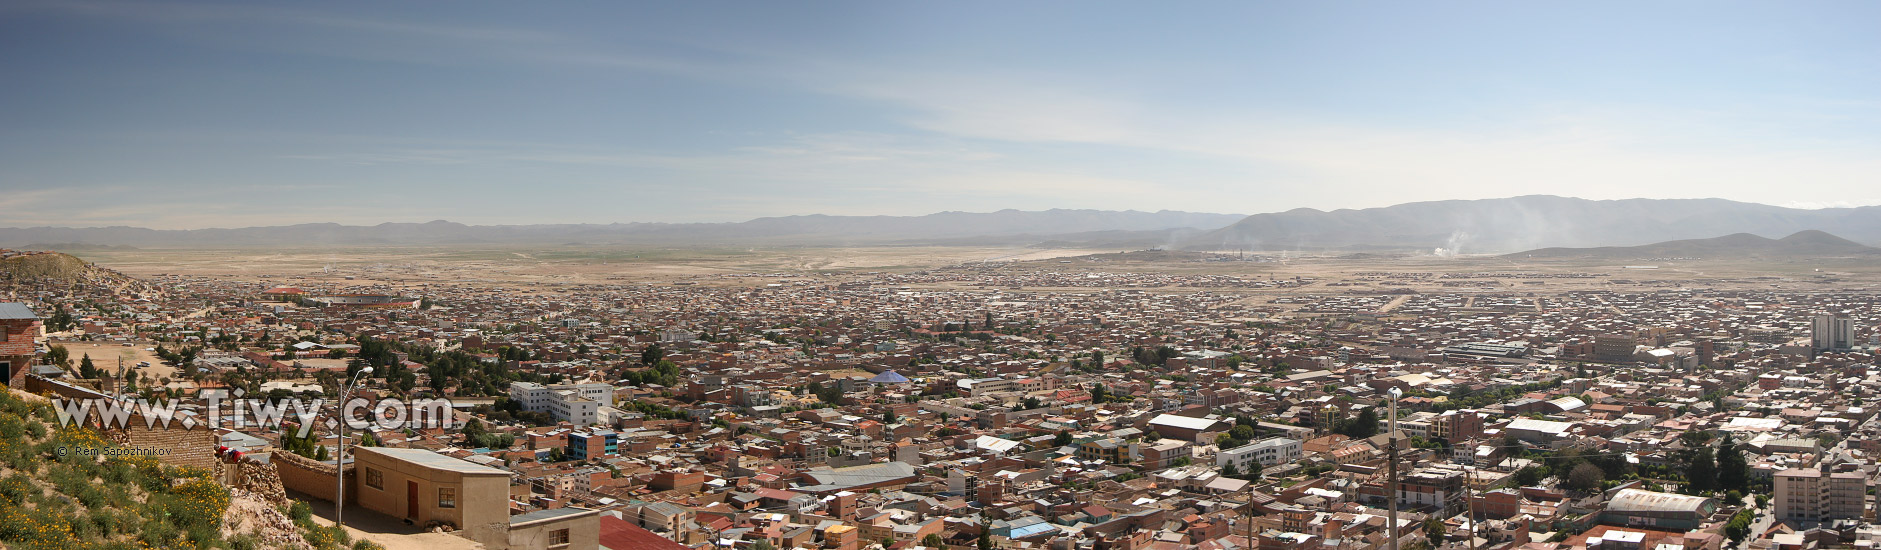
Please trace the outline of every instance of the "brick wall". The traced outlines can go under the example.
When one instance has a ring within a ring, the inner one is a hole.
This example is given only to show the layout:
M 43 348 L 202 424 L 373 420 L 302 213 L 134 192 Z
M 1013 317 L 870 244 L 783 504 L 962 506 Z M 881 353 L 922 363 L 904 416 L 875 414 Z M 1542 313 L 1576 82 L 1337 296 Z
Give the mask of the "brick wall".
M 35 319 L 0 319 L 0 329 L 4 329 L 4 338 L 0 338 L 0 356 L 31 356 L 36 354 L 37 350 L 35 339 L 39 334 L 39 321 Z
M 199 467 L 215 471 L 219 462 L 213 454 L 219 441 L 214 431 L 207 426 L 200 425 L 185 429 L 179 421 L 173 420 L 167 428 L 160 424 L 149 428 L 141 416 L 131 415 L 130 428 L 122 430 L 127 437 L 126 444 L 133 447 L 162 449 L 169 452 L 156 456 L 161 461 L 170 465 Z

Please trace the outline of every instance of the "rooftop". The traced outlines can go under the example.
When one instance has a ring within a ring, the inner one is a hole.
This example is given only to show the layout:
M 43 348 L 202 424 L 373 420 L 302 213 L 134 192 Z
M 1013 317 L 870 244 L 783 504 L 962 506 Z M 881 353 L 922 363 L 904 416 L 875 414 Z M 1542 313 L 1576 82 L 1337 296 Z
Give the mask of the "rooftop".
M 14 302 L 8 302 L 4 303 L 0 303 L 0 319 L 37 319 L 39 318 L 29 307 L 22 303 Z
M 357 453 L 377 454 L 390 458 L 417 464 L 431 468 L 471 475 L 497 475 L 508 476 L 509 472 L 477 464 L 424 449 L 389 448 L 379 447 L 353 447 Z
M 1705 512 L 1707 503 L 1710 499 L 1703 497 L 1654 492 L 1636 489 L 1624 489 L 1617 493 L 1609 503 L 1607 510 L 1617 512 Z

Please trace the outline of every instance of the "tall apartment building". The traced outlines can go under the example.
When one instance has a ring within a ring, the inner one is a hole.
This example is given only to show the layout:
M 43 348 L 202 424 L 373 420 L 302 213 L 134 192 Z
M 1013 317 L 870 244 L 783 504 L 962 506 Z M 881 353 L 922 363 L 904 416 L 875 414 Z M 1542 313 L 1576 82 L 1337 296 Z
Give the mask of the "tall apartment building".
M 1845 350 L 1853 347 L 1855 339 L 1851 319 L 1838 317 L 1831 315 L 1821 315 L 1814 318 L 1812 324 L 1812 346 L 1816 351 L 1835 350 Z
M 1454 443 L 1481 436 L 1484 429 L 1484 422 L 1482 416 L 1475 411 L 1465 410 L 1449 410 L 1438 415 L 1431 421 L 1430 436 L 1446 440 Z
M 1778 520 L 1796 522 L 1819 522 L 1840 519 L 1859 519 L 1863 518 L 1867 485 L 1865 476 L 1859 471 L 1833 472 L 1833 460 L 1824 460 L 1820 469 L 1795 469 L 1778 472 L 1774 476 L 1774 495 L 1775 513 Z
M 612 403 L 613 386 L 601 383 L 544 385 L 527 382 L 512 382 L 510 389 L 510 398 L 520 404 L 526 412 L 547 412 L 558 421 L 566 421 L 579 426 L 597 423 L 599 406 Z

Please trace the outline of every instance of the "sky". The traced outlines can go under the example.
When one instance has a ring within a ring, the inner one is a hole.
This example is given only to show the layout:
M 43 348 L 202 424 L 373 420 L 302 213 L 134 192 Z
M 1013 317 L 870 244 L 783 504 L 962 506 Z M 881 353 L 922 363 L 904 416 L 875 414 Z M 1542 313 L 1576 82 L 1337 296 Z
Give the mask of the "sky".
M 942 211 L 1072 208 L 1237 213 L 1376 207 L 1415 201 L 1549 194 L 1597 199 L 1714 197 L 1805 208 L 1881 204 L 1881 6 L 1880 2 L 591 2 L 144 2 L 9 0 L 0 9 L 0 226 L 234 227 L 315 222 L 366 224 L 441 219 L 476 224 L 736 221 L 791 214 L 916 215 Z

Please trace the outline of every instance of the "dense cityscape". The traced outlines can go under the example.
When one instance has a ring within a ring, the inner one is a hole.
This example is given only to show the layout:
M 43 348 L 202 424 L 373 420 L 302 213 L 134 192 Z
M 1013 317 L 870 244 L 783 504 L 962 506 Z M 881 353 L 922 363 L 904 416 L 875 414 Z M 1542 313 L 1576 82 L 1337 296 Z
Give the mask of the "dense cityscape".
M 527 537 L 546 536 L 584 548 L 944 548 L 1581 549 L 1776 548 L 1872 544 L 1881 433 L 1863 399 L 1881 388 L 1873 365 L 1881 303 L 1869 292 L 1755 289 L 1760 278 L 1679 285 L 1619 279 L 1606 273 L 1367 272 L 1317 279 L 1131 272 L 1090 259 L 963 264 L 907 273 L 732 273 L 653 283 L 575 284 L 530 288 L 313 276 L 255 280 L 173 275 L 134 279 L 96 268 L 74 283 L 14 285 L 4 311 L 34 328 L 9 332 L 40 367 L 12 371 L 15 386 L 175 400 L 198 416 L 205 391 L 288 397 L 353 398 L 451 399 L 451 423 L 347 433 L 346 498 L 362 509 L 493 548 L 530 547 Z M 278 427 L 199 428 L 215 445 L 133 426 L 122 438 L 128 445 L 171 445 L 163 461 L 217 468 L 241 494 L 331 502 L 340 439 L 324 427 L 302 436 Z M 1546 284 L 1504 287 L 1506 281 L 1596 283 L 1556 293 Z M 411 480 L 411 492 L 385 489 L 387 473 Z M 1770 278 L 1807 288 L 1808 279 Z

